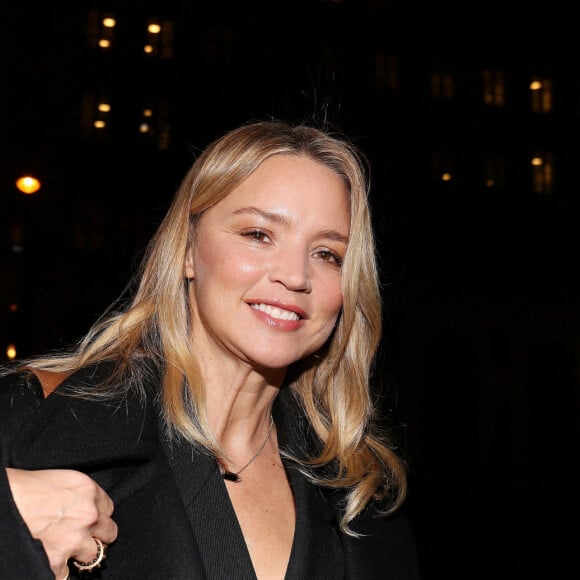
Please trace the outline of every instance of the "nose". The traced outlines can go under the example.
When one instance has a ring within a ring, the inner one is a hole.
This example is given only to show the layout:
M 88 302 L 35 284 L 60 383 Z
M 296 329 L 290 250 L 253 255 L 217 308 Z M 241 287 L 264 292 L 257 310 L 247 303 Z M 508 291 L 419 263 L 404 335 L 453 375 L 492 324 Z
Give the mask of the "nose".
M 311 289 L 311 277 L 308 256 L 301 252 L 293 251 L 284 251 L 278 253 L 274 261 L 271 263 L 268 276 L 270 281 L 274 283 L 279 283 L 285 286 L 289 290 L 296 292 L 310 293 Z

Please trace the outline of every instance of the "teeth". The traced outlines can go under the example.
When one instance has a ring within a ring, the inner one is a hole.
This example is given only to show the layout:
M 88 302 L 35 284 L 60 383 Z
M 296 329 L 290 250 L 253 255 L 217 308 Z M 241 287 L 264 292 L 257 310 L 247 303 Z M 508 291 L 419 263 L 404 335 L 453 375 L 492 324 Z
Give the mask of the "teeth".
M 255 309 L 263 312 L 274 318 L 285 320 L 298 320 L 299 316 L 294 312 L 293 312 L 269 305 L 260 303 L 261 304 L 251 304 L 251 307 Z

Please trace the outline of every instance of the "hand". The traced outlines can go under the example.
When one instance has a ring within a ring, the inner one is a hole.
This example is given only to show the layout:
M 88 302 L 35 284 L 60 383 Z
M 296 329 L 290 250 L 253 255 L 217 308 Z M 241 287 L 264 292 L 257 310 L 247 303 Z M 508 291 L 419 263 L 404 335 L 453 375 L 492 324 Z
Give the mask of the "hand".
M 56 579 L 60 580 L 68 576 L 68 568 L 67 561 L 71 558 L 83 562 L 91 561 L 95 557 L 97 549 L 93 536 L 100 539 L 104 544 L 111 544 L 117 537 L 117 526 L 111 517 L 114 509 L 113 501 L 99 485 L 87 475 L 73 470 L 26 470 L 6 468 L 8 480 L 15 503 L 32 536 L 41 541 Z

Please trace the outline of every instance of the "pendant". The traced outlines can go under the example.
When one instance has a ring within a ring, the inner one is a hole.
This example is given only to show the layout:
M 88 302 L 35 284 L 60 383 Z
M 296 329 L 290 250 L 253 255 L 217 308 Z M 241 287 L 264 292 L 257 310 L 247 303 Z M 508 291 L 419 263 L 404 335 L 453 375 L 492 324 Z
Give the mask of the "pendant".
M 232 472 L 228 471 L 224 471 L 222 474 L 224 480 L 230 481 L 233 482 L 240 482 L 241 480 L 238 475 Z

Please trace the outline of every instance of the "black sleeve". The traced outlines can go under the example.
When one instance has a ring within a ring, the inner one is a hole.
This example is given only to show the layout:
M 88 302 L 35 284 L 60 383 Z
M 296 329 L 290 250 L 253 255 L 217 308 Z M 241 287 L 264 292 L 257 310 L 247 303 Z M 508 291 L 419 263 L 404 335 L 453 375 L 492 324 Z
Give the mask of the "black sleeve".
M 19 513 L 12 496 L 5 469 L 0 467 L 0 579 L 5 580 L 21 580 L 26 579 L 45 580 L 54 580 L 54 575 L 51 571 L 47 557 L 40 541 L 33 538 Z
M 9 455 L 10 441 L 21 425 L 30 415 L 39 404 L 38 389 L 31 388 L 22 373 L 0 377 L 0 579 L 5 580 L 21 580 L 25 579 L 44 580 L 54 580 L 54 575 L 51 570 L 41 542 L 32 537 L 15 504 L 10 488 L 5 468 L 10 466 Z

